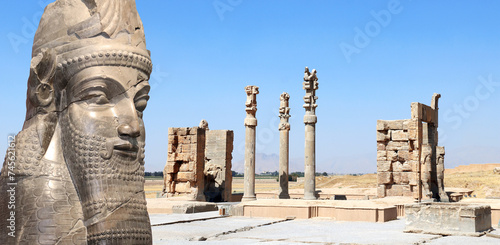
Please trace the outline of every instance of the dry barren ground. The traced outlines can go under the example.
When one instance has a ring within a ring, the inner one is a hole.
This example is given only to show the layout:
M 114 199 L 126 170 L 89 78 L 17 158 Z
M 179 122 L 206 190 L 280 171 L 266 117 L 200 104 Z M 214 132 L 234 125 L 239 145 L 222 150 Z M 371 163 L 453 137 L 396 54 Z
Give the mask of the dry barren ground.
M 453 169 L 447 169 L 445 173 L 445 187 L 450 188 L 466 188 L 474 191 L 472 194 L 479 198 L 492 197 L 500 197 L 500 174 L 493 174 L 493 168 L 500 167 L 500 164 L 472 164 L 457 167 Z M 376 188 L 377 178 L 376 174 L 364 174 L 366 175 L 354 176 L 350 175 L 322 176 L 316 177 L 316 185 L 318 189 L 341 188 Z M 256 192 L 272 192 L 279 190 L 279 184 L 275 178 L 267 178 L 265 179 L 256 179 Z M 153 198 L 157 196 L 156 192 L 162 191 L 163 185 L 163 180 L 146 180 L 145 189 L 147 198 Z M 243 177 L 234 178 L 232 188 L 233 192 L 243 192 Z M 289 189 L 299 189 L 303 188 L 303 179 L 299 178 L 298 182 L 289 182 Z

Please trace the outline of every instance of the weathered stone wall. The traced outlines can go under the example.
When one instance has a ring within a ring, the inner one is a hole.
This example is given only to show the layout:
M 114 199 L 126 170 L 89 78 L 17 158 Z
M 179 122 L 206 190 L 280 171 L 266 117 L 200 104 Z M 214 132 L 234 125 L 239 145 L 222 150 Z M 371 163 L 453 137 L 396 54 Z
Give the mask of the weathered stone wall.
M 231 163 L 232 159 L 233 141 L 234 136 L 233 131 L 229 130 L 206 130 L 205 160 L 205 191 L 204 191 L 207 201 L 231 201 L 232 183 L 232 173 L 231 169 L 232 167 Z
M 205 130 L 199 127 L 185 128 L 169 128 L 168 133 L 168 156 L 167 163 L 164 169 L 164 192 L 171 195 L 178 194 L 191 194 L 194 200 L 204 200 L 203 192 L 204 186 L 205 136 Z
M 425 200 L 434 200 L 446 202 L 449 200 L 447 195 L 444 191 L 444 161 L 445 151 L 444 147 L 438 146 L 438 104 L 439 94 L 433 94 L 432 106 L 428 106 L 420 103 L 415 102 L 411 104 L 411 119 L 386 121 L 382 120 L 377 120 L 377 162 L 378 182 L 377 197 L 394 196 L 411 196 L 418 201 Z
M 203 127 L 181 128 L 169 128 L 168 143 L 168 156 L 167 163 L 164 169 L 164 193 L 167 193 L 167 197 L 177 195 L 191 195 L 193 200 L 218 202 L 231 200 L 232 184 L 232 174 L 231 167 L 234 132 L 230 130 L 208 130 L 208 124 Z
M 377 120 L 377 161 L 378 183 L 378 197 L 393 196 L 412 196 L 416 188 L 418 176 L 417 175 L 418 171 L 417 168 L 419 155 L 415 148 L 415 142 L 417 139 L 417 126 L 415 121 L 410 119 L 406 120 L 397 120 L 391 121 Z

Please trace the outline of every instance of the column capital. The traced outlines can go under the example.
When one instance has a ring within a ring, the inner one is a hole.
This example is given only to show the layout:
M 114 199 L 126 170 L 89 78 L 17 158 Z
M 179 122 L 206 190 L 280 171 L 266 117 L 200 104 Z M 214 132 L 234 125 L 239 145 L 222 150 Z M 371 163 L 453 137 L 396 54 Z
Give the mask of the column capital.
M 290 130 L 289 118 L 291 117 L 289 113 L 290 113 L 289 100 L 290 97 L 288 93 L 284 92 L 283 92 L 280 96 L 279 119 L 280 118 L 279 130 Z
M 245 87 L 245 91 L 247 95 L 247 99 L 245 105 L 246 106 L 245 110 L 247 114 L 244 122 L 246 127 L 247 126 L 257 126 L 257 121 L 256 117 L 257 105 L 256 95 L 259 94 L 259 87 L 251 85 Z
M 316 69 L 314 69 L 310 72 L 308 67 L 306 67 L 305 70 L 304 77 L 303 88 L 306 92 L 305 96 L 304 97 L 304 103 L 306 103 L 302 106 L 306 109 L 306 114 L 315 114 L 315 108 L 317 107 L 316 100 L 318 100 L 318 98 L 315 93 L 319 86 L 318 80 L 317 73 Z

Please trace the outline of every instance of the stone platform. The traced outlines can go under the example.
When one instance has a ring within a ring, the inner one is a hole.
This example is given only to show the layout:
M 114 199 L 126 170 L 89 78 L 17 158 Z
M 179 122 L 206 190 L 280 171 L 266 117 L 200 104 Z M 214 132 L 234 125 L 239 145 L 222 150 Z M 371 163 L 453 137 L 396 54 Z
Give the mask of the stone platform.
M 492 229 L 491 222 L 491 209 L 489 205 L 470 204 L 460 203 L 421 203 L 417 204 L 406 204 L 405 209 L 406 227 L 404 232 L 419 233 L 424 233 L 442 235 L 457 235 L 480 236 Z
M 171 200 L 166 198 L 147 198 L 147 209 L 149 214 L 175 214 L 198 213 L 212 211 L 217 211 L 218 207 L 216 203 L 195 201 L 191 201 L 179 199 L 175 199 Z
M 369 200 L 377 198 L 377 188 L 318 188 L 316 192 L 317 199 L 326 200 Z M 278 199 L 278 191 L 270 191 L 266 192 L 257 192 L 256 195 L 257 199 Z M 304 193 L 304 189 L 290 189 L 289 192 L 290 199 L 303 199 Z
M 496 227 L 500 228 L 499 226 L 500 222 L 500 198 L 496 199 L 475 198 L 464 198 L 466 199 L 462 199 L 459 203 L 472 204 L 489 205 L 491 208 L 491 226 Z
M 396 204 L 407 203 L 411 202 L 411 199 L 401 198 L 386 198 L 388 199 L 366 200 L 316 200 L 274 199 L 264 199 L 253 201 L 240 203 L 232 208 L 232 215 L 250 217 L 283 218 L 295 218 L 299 219 L 320 218 L 329 218 L 339 221 L 355 221 L 378 222 L 385 222 L 397 219 L 397 211 Z

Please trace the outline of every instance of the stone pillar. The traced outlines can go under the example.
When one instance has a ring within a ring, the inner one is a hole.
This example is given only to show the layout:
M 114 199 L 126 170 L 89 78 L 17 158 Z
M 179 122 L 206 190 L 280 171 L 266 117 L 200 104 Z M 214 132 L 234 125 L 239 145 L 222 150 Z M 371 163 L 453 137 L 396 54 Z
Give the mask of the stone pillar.
M 255 189 L 255 152 L 256 132 L 257 120 L 255 116 L 257 109 L 257 105 L 256 96 L 259 92 L 257 86 L 246 86 L 245 89 L 247 95 L 246 106 L 246 112 L 247 114 L 245 119 L 244 124 L 246 128 L 245 139 L 245 159 L 244 182 L 244 193 L 242 201 L 249 201 L 256 200 Z
M 289 133 L 290 129 L 289 118 L 290 117 L 289 110 L 290 112 L 289 103 L 289 99 L 290 97 L 288 93 L 285 92 L 280 95 L 280 105 L 279 112 L 280 122 L 279 126 L 280 136 L 280 144 L 279 167 L 279 181 L 280 185 L 279 196 L 280 199 L 290 199 L 288 188 L 289 162 Z
M 231 165 L 233 146 L 233 131 L 229 130 L 206 130 L 205 167 L 205 192 L 206 200 L 212 202 L 227 202 L 231 201 L 232 179 Z
M 314 69 L 310 73 L 308 67 L 306 67 L 305 70 L 303 88 L 306 92 L 304 99 L 305 104 L 303 106 L 305 109 L 304 124 L 305 122 L 305 172 L 304 195 L 304 199 L 309 200 L 313 200 L 317 199 L 315 192 L 315 125 L 317 121 L 317 118 L 315 114 L 315 110 L 317 106 L 315 103 L 318 98 L 315 94 L 315 92 L 318 88 L 318 79 L 316 75 L 316 70 Z

